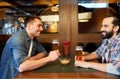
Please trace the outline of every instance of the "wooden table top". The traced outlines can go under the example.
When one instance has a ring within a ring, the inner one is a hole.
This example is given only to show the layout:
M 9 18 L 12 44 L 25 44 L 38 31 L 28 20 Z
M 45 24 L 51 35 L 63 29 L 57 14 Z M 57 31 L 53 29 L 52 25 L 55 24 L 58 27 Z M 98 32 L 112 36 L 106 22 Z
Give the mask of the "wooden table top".
M 56 62 L 49 63 L 42 67 L 35 70 L 21 73 L 17 75 L 14 79 L 118 79 L 117 77 L 112 74 L 110 74 L 96 70 L 92 69 L 80 68 L 74 66 L 74 60 L 72 59 L 70 63 L 66 65 L 61 65 L 59 61 L 60 60 L 54 61 Z

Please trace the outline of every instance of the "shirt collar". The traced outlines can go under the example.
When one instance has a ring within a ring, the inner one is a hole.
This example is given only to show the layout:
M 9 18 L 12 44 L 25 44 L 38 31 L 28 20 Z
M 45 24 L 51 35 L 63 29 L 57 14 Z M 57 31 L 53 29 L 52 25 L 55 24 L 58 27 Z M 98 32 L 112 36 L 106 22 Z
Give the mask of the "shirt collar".
M 113 43 L 113 42 L 118 40 L 120 38 L 120 34 L 119 32 L 115 38 L 107 39 L 106 37 L 105 41 L 107 41 L 109 43 Z
M 27 33 L 25 29 L 22 30 L 25 35 L 26 39 L 27 40 L 31 40 Z

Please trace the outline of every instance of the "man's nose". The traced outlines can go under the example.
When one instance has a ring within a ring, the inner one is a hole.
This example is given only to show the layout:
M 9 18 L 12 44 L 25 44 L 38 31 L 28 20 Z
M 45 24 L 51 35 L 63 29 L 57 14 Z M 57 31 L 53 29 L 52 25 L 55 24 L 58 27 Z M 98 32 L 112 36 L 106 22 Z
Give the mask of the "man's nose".
M 104 27 L 101 27 L 101 31 L 105 30 L 104 29 Z
M 43 31 L 43 27 L 40 27 L 40 30 Z

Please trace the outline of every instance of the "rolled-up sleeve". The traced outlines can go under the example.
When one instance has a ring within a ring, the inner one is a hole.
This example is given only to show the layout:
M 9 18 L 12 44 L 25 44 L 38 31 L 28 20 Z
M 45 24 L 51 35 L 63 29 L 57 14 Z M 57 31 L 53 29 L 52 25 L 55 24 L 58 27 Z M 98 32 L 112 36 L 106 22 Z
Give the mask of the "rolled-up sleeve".
M 120 74 L 120 54 L 119 54 L 115 57 L 117 58 L 113 58 L 115 59 L 111 61 L 112 66 L 119 72 L 119 76 Z
M 116 67 L 114 66 L 112 65 L 114 64 L 108 63 L 107 66 L 107 72 L 110 73 L 117 75 L 120 75 L 120 73 Z
M 19 67 L 20 64 L 24 61 L 27 56 L 27 55 L 23 49 L 20 48 L 22 47 L 17 47 L 12 50 L 13 52 L 14 59 L 17 66 Z
M 25 47 L 25 43 L 26 41 L 21 38 L 20 40 L 20 38 L 16 38 L 14 41 L 13 39 L 14 43 L 11 43 L 11 49 L 13 53 L 13 57 L 16 65 L 17 65 L 18 68 L 20 64 L 24 61 L 27 56 L 28 50 L 27 52 L 28 48 Z

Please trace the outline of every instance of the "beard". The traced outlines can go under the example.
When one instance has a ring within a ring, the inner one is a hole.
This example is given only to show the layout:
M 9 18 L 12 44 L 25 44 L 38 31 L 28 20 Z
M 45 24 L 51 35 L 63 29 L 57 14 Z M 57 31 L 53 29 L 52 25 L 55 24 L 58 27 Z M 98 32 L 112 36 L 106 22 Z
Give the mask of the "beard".
M 104 39 L 108 38 L 106 39 L 110 39 L 113 35 L 113 30 L 109 32 L 105 31 L 100 32 L 103 33 L 104 32 L 106 34 L 102 34 L 102 38 Z

